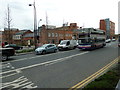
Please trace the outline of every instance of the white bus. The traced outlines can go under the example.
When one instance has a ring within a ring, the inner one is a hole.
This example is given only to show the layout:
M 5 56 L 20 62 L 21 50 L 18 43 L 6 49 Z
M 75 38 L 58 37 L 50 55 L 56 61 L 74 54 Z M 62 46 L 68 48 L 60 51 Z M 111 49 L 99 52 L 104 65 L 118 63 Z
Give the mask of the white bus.
M 85 49 L 92 50 L 97 48 L 104 47 L 106 44 L 105 39 L 106 41 L 106 38 L 105 31 L 103 30 L 91 28 L 82 28 L 84 29 L 80 29 L 78 35 L 78 48 L 81 49 Z

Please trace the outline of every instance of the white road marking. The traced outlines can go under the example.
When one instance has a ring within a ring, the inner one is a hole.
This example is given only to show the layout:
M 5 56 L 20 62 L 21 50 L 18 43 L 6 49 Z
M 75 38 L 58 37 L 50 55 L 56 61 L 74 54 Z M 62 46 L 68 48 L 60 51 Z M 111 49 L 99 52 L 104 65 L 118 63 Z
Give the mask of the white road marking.
M 21 77 L 11 82 L 3 83 L 2 82 L 2 87 L 0 87 L 0 89 L 3 89 L 9 87 L 10 86 L 14 87 L 11 89 L 15 88 L 24 88 L 22 87 L 27 88 L 34 88 L 38 86 L 31 86 L 35 84 L 31 82 L 33 81 L 30 81 L 26 78 L 23 76 L 21 76 Z M 20 89 L 20 90 L 21 90 L 22 89 Z
M 12 70 L 16 69 L 9 63 L 3 63 L 5 64 L 1 64 L 1 69 L 0 67 L 1 71 L 0 70 L 1 74 L 3 70 L 9 69 L 10 70 L 11 69 Z M 8 74 L 6 75 L 0 74 L 0 79 L 5 78 L 18 74 L 18 71 L 17 73 L 15 72 L 11 73 L 13 74 Z
M 12 67 L 13 66 L 9 63 L 5 63 L 0 65 L 1 69 L 0 67 L 1 71 L 3 69 Z
M 19 73 L 14 73 L 4 76 L 3 75 L 0 77 L 1 79 L 6 78 L 17 74 Z
M 10 62 L 18 62 L 16 61 L 20 62 L 19 61 L 27 60 L 35 58 L 39 58 L 45 56 L 49 56 L 54 54 L 58 54 L 56 53 L 52 53 L 50 54 L 46 55 L 48 54 L 44 55 L 40 55 L 33 57 L 27 58 L 17 59 L 19 60 L 7 61 Z M 71 51 L 67 51 L 63 52 L 57 52 L 60 53 L 64 53 L 69 52 Z M 4 63 L 3 61 L 2 63 Z
M 15 71 L 20 70 L 20 71 L 23 70 L 31 68 L 38 66 L 45 65 L 49 64 L 54 63 L 60 62 L 65 60 L 69 60 L 69 58 L 70 58 L 81 55 L 88 53 L 90 52 L 88 51 L 85 52 L 73 55 L 67 57 L 61 58 L 54 60 L 45 62 L 32 65 L 20 68 L 8 71 L 2 72 L 0 74 L 3 74 Z

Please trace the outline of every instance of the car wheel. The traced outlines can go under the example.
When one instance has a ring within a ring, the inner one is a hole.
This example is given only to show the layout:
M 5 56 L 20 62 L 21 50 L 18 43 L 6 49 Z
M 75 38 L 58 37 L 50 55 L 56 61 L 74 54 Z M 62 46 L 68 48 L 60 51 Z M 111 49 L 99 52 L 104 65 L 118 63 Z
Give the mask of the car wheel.
M 8 58 L 8 56 L 6 55 L 2 55 L 1 58 L 3 60 L 7 60 Z
M 43 56 L 46 52 L 47 51 L 42 51 Z

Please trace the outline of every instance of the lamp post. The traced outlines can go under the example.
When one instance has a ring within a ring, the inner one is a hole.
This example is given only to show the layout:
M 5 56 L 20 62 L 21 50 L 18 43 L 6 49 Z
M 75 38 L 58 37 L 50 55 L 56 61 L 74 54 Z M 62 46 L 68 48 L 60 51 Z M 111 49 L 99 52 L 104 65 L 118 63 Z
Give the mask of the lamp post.
M 37 47 L 37 24 L 36 11 L 35 0 L 34 1 L 34 3 L 33 4 L 29 4 L 29 6 L 33 6 L 34 8 L 34 38 L 35 50 Z
M 39 42 L 40 35 L 40 31 L 39 24 L 41 20 L 42 22 L 42 20 L 41 18 L 38 22 L 38 32 L 37 33 L 39 34 L 37 35 L 38 37 L 37 39 L 39 44 L 40 40 Z

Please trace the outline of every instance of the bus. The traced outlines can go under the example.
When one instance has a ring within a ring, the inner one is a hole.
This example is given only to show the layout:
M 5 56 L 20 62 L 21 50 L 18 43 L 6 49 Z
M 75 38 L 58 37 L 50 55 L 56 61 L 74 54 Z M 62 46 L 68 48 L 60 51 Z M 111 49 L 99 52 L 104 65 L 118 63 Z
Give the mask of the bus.
M 106 46 L 106 45 L 105 39 L 106 41 L 106 35 L 104 30 L 97 29 L 91 28 L 82 28 L 84 29 L 80 29 L 78 33 L 78 48 L 84 50 L 84 49 L 91 50 L 102 47 Z

